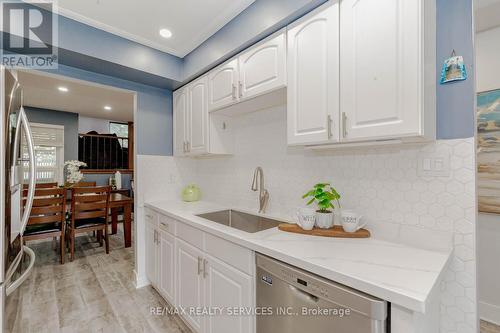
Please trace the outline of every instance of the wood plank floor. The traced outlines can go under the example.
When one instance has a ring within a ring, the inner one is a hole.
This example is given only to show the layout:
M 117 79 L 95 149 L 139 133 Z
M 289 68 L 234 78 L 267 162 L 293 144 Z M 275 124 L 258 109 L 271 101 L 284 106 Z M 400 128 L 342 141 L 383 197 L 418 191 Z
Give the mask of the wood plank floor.
M 481 327 L 480 332 L 483 333 L 500 333 L 500 326 L 496 325 L 492 323 L 486 322 L 488 321 L 481 320 Z
M 169 306 L 158 293 L 151 287 L 136 289 L 133 283 L 134 252 L 132 248 L 124 249 L 123 244 L 123 234 L 111 235 L 111 250 L 109 255 L 105 254 L 104 247 L 100 247 L 92 237 L 84 236 L 77 238 L 74 261 L 59 265 L 58 254 L 52 247 L 52 241 L 27 244 L 35 251 L 37 258 L 35 267 L 29 279 L 20 287 L 18 292 L 6 301 L 6 314 L 10 332 L 46 333 L 69 332 L 107 332 L 111 333 L 130 332 L 149 332 L 186 333 L 191 332 L 177 316 L 169 315 L 152 315 L 151 307 L 164 307 Z

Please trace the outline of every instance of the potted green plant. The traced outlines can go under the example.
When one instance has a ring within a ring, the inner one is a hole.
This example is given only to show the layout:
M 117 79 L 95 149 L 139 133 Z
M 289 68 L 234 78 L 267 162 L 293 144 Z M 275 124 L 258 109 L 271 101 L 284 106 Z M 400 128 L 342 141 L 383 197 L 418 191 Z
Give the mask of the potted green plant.
M 326 229 L 331 228 L 334 224 L 333 215 L 333 211 L 335 208 L 333 201 L 336 201 L 340 208 L 340 201 L 339 203 L 340 196 L 338 192 L 328 183 L 317 183 L 311 190 L 304 194 L 302 198 L 312 198 L 306 203 L 309 205 L 315 202 L 317 206 L 316 215 L 316 226 L 320 228 Z

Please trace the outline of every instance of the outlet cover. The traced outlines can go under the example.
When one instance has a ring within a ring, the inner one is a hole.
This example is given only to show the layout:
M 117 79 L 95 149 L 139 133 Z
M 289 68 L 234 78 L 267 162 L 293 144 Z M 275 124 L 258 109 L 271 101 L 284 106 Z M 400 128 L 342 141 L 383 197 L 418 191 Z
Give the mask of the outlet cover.
M 418 158 L 418 175 L 424 177 L 450 177 L 450 154 L 447 152 L 440 152 L 442 153 L 427 154 L 429 153 L 423 154 Z

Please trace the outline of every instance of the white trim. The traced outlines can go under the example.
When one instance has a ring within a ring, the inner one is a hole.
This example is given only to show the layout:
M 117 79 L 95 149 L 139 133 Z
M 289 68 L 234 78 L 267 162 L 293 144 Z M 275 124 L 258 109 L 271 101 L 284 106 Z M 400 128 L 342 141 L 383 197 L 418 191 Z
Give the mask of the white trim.
M 141 44 L 178 57 L 183 58 L 234 18 L 255 1 L 256 0 L 246 0 L 244 1 L 238 2 L 231 6 L 226 7 L 219 15 L 211 20 L 213 23 L 203 29 L 200 29 L 200 33 L 196 36 L 189 38 L 189 43 L 184 43 L 178 48 L 173 48 L 123 30 L 85 16 L 68 9 L 60 7 L 58 11 L 60 15 L 67 17 L 74 20 L 96 28 Z
M 135 283 L 135 288 L 137 289 L 150 285 L 151 283 L 147 278 L 145 275 L 138 275 L 136 270 L 135 269 L 133 270 L 135 278 L 134 285 Z
M 30 122 L 30 126 L 33 127 L 42 127 L 47 128 L 60 129 L 64 130 L 65 129 L 64 125 L 49 124 L 39 123 Z
M 479 317 L 484 320 L 492 323 L 498 325 L 500 325 L 500 306 L 495 305 L 480 301 L 479 302 Z

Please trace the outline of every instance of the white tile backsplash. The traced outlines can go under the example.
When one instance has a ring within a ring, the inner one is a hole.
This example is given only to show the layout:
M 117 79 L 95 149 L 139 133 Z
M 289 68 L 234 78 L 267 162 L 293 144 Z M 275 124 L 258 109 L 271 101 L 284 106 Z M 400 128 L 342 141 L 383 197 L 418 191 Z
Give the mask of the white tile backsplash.
M 254 170 L 258 165 L 264 169 L 265 185 L 270 195 L 268 213 L 294 219 L 296 208 L 306 204 L 301 195 L 317 182 L 330 182 L 342 195 L 341 203 L 343 207 L 355 209 L 369 221 L 368 226 L 374 237 L 434 250 L 448 250 L 454 248 L 452 262 L 442 284 L 441 317 L 441 332 L 476 332 L 475 311 L 475 224 L 476 216 L 474 139 L 442 140 L 431 143 L 415 145 L 373 147 L 324 151 L 318 152 L 296 147 L 286 147 L 286 107 L 277 107 L 233 118 L 231 124 L 234 135 L 234 155 L 226 157 L 195 159 L 175 158 L 162 158 L 162 163 L 146 159 L 142 162 L 148 176 L 157 175 L 158 179 L 149 181 L 154 189 L 149 189 L 142 200 L 161 195 L 162 191 L 167 191 L 169 198 L 174 198 L 185 184 L 194 181 L 200 186 L 204 200 L 241 208 L 258 210 L 258 193 L 250 190 Z M 449 161 L 449 171 L 446 176 L 428 176 L 418 171 L 419 161 L 425 158 L 435 158 L 441 156 Z M 169 173 L 176 173 L 177 183 L 168 190 L 164 187 L 169 176 L 159 172 L 158 167 Z

